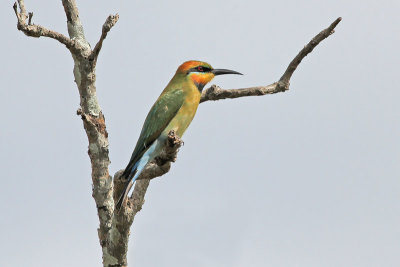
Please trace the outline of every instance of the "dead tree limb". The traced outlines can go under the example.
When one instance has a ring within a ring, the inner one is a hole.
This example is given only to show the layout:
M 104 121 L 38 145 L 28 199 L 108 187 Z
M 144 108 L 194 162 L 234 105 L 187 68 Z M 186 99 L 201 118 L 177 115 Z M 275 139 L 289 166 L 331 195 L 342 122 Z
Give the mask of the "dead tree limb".
M 107 18 L 105 23 L 103 24 L 101 37 L 93 50 L 90 56 L 90 60 L 94 61 L 93 62 L 93 66 L 95 66 L 96 65 L 98 56 L 102 47 L 103 42 L 107 36 L 108 33 L 111 29 L 117 22 L 119 18 L 119 15 L 117 14 L 115 15 L 111 15 Z
M 315 47 L 322 41 L 334 33 L 334 29 L 339 23 L 343 19 L 339 17 L 327 28 L 323 30 L 312 39 L 297 55 L 290 63 L 281 78 L 276 82 L 266 86 L 260 86 L 247 88 L 237 89 L 223 89 L 216 85 L 213 85 L 209 88 L 204 91 L 201 98 L 201 102 L 213 100 L 213 101 L 231 98 L 235 98 L 247 96 L 259 96 L 269 94 L 273 94 L 289 90 L 290 82 L 290 78 L 301 62 L 308 54 L 312 52 Z
M 62 34 L 52 30 L 50 30 L 40 25 L 33 25 L 32 22 L 33 12 L 29 12 L 29 15 L 27 15 L 25 7 L 23 0 L 19 0 L 18 3 L 14 3 L 13 8 L 15 13 L 17 17 L 17 28 L 21 31 L 28 36 L 37 38 L 42 37 L 47 37 L 58 41 L 66 46 L 67 48 L 76 52 L 80 50 L 79 44 L 78 44 L 66 36 Z M 18 5 L 20 10 L 18 12 Z M 28 18 L 28 24 L 26 21 Z
M 113 179 L 109 172 L 109 143 L 105 120 L 96 95 L 96 76 L 95 69 L 98 57 L 104 41 L 112 27 L 116 24 L 119 18 L 118 14 L 109 16 L 103 26 L 100 38 L 93 50 L 86 39 L 75 0 L 62 0 L 67 20 L 68 37 L 60 33 L 32 23 L 33 12 L 26 13 L 24 0 L 20 0 L 12 6 L 17 18 L 17 28 L 28 36 L 35 37 L 47 37 L 58 41 L 67 47 L 73 57 L 74 63 L 73 73 L 80 95 L 80 107 L 77 112 L 82 118 L 84 128 L 89 141 L 88 152 L 91 161 L 93 189 L 92 195 L 96 203 L 100 225 L 98 229 L 98 235 L 103 254 L 103 267 L 118 267 L 127 266 L 128 241 L 130 233 L 130 228 L 135 216 L 141 209 L 144 202 L 144 197 L 151 179 L 162 175 L 168 172 L 172 162 L 174 162 L 182 142 L 173 132 L 169 134 L 166 147 L 159 156 L 147 166 L 136 182 L 132 195 L 123 206 L 121 212 L 114 212 L 114 201 L 119 197 L 122 190 L 121 171 L 117 172 Z M 283 92 L 289 89 L 290 78 L 302 60 L 306 56 L 323 40 L 333 33 L 341 18 L 337 18 L 327 29 L 322 31 L 307 44 L 292 61 L 279 81 L 267 86 L 262 86 L 240 89 L 233 89 L 227 90 L 214 85 L 203 92 L 201 102 L 248 96 L 255 96 Z

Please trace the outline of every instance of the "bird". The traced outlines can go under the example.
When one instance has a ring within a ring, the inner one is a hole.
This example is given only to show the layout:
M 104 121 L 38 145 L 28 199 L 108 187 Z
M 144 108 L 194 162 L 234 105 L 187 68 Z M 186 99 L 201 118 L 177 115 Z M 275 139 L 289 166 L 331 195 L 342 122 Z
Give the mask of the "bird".
M 129 162 L 124 171 L 121 177 L 125 183 L 121 194 L 116 205 L 116 209 L 119 210 L 126 199 L 133 184 L 148 163 L 154 159 L 162 150 L 166 143 L 167 136 L 172 129 L 178 137 L 182 136 L 194 117 L 200 102 L 201 94 L 205 85 L 211 81 L 215 76 L 227 74 L 234 74 L 243 75 L 239 72 L 227 69 L 215 69 L 209 64 L 203 61 L 191 60 L 185 62 L 178 67 L 177 71 L 151 108 L 145 120 L 139 137 Z

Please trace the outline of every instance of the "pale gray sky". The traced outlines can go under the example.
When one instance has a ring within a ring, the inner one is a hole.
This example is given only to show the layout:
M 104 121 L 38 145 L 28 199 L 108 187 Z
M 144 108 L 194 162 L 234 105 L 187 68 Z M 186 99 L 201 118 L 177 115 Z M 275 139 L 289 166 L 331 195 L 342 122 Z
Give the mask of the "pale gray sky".
M 400 4 L 399 0 L 371 1 L 319 1 L 315 0 L 257 1 L 93 1 L 77 0 L 87 37 L 93 46 L 108 14 L 119 12 L 120 20 L 105 41 L 97 67 L 98 96 L 105 115 L 110 139 L 111 172 L 126 167 L 148 109 L 182 62 L 191 59 L 205 60 L 215 67 L 235 69 L 246 75 L 218 77 L 213 82 L 225 88 L 238 88 L 272 83 L 280 77 L 289 62 L 310 39 L 339 16 L 344 17 L 336 31 L 307 57 L 294 74 L 290 91 L 278 95 L 211 102 L 200 105 L 197 115 L 184 137 L 185 144 L 170 172 L 152 182 L 144 207 L 134 222 L 129 251 L 130 266 L 220 267 L 261 266 L 287 267 L 356 266 L 400 266 L 400 140 L 400 119 L 398 75 L 400 58 Z M 76 115 L 79 99 L 72 73 L 73 61 L 66 48 L 53 40 L 29 38 L 17 31 L 11 0 L 1 4 L 0 22 L 2 26 L 0 108 L 2 126 L 0 132 L 1 168 L 0 207 L 3 213 L 0 223 L 0 266 L 101 266 L 101 252 L 97 236 L 98 221 L 94 201 L 91 196 L 90 164 L 87 154 L 87 141 L 80 118 Z M 27 10 L 34 12 L 33 22 L 66 33 L 66 21 L 60 1 L 26 1 Z

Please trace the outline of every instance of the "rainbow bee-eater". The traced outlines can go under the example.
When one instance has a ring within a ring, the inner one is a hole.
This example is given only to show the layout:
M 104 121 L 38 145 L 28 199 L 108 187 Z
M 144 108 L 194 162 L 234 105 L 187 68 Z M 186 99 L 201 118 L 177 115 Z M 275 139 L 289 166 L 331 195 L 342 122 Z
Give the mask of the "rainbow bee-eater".
M 212 80 L 215 76 L 225 74 L 242 74 L 238 72 L 226 69 L 214 69 L 207 63 L 199 61 L 187 61 L 178 67 L 176 73 L 158 98 L 150 110 L 146 118 L 136 145 L 129 162 L 122 175 L 122 178 L 127 181 L 121 196 L 116 206 L 118 210 L 126 198 L 134 182 L 139 176 L 146 165 L 156 157 L 161 151 L 165 145 L 168 134 L 173 129 L 176 135 L 181 137 L 193 119 L 197 110 L 200 100 L 202 91 L 205 85 Z

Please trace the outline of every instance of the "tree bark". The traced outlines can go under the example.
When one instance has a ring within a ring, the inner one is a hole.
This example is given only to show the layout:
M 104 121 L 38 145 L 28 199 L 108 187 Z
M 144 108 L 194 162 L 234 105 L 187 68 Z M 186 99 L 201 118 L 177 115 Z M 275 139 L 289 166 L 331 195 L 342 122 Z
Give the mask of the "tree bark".
M 54 39 L 65 45 L 70 52 L 74 61 L 73 73 L 80 97 L 80 107 L 76 113 L 81 116 L 89 144 L 88 149 L 92 170 L 91 174 L 93 185 L 92 195 L 95 201 L 100 224 L 98 231 L 99 240 L 102 248 L 104 267 L 118 267 L 127 266 L 127 256 L 130 228 L 136 215 L 141 209 L 144 203 L 144 197 L 151 179 L 161 176 L 169 171 L 171 163 L 175 161 L 178 152 L 183 143 L 172 130 L 169 134 L 165 148 L 160 155 L 147 166 L 137 180 L 132 194 L 119 212 L 114 210 L 114 202 L 121 194 L 124 182 L 121 178 L 122 170 L 118 171 L 113 178 L 109 173 L 109 144 L 104 115 L 103 114 L 96 95 L 96 63 L 104 41 L 108 33 L 117 22 L 119 18 L 118 14 L 108 16 L 102 28 L 102 33 L 98 42 L 92 50 L 86 39 L 75 0 L 62 0 L 67 20 L 67 25 L 69 37 L 41 26 L 31 24 L 33 13 L 27 13 L 23 0 L 19 0 L 14 4 L 13 8 L 17 17 L 17 28 L 28 36 L 35 37 L 46 37 Z M 290 78 L 302 60 L 306 56 L 323 40 L 333 33 L 341 18 L 337 18 L 327 29 L 322 31 L 307 44 L 291 62 L 283 75 L 278 81 L 267 86 L 262 86 L 239 89 L 226 90 L 214 85 L 203 92 L 201 102 L 248 96 L 257 96 L 282 92 L 289 90 Z

